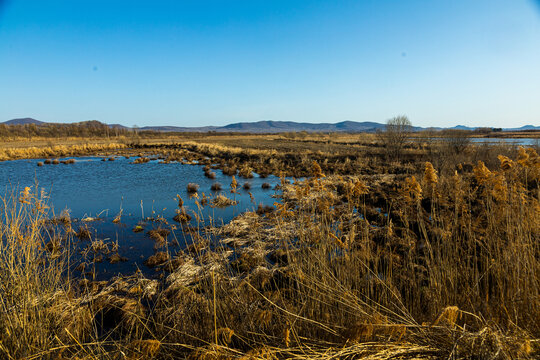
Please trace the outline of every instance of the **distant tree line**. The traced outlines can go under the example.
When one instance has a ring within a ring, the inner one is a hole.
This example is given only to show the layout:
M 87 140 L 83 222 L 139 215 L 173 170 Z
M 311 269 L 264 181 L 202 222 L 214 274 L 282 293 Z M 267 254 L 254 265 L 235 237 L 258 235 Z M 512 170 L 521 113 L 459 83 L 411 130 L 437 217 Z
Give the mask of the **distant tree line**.
M 129 137 L 146 135 L 151 136 L 159 133 L 151 131 L 135 131 L 129 128 L 115 127 L 111 127 L 98 121 L 87 121 L 83 122 L 70 124 L 44 124 L 38 125 L 34 124 L 12 125 L 0 124 L 0 138 L 8 138 L 21 137 L 26 138 L 39 137 L 54 138 L 77 137 L 83 138 L 88 137 Z

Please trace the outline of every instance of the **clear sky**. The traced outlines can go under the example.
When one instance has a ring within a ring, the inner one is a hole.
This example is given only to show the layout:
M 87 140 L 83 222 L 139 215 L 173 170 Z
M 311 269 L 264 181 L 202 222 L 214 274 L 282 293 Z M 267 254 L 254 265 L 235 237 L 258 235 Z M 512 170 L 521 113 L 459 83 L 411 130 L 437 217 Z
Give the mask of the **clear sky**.
M 216 1 L 194 0 L 147 1 L 125 0 L 0 0 L 0 121 L 21 117 L 33 117 L 42 121 L 69 122 L 96 119 L 104 122 L 128 125 L 167 125 L 188 126 L 221 125 L 239 121 L 284 120 L 309 122 L 370 121 L 383 122 L 394 115 L 405 114 L 417 126 L 451 126 L 455 125 L 513 127 L 527 124 L 540 125 L 540 3 L 532 0 L 427 0 L 419 1 L 276 0 Z

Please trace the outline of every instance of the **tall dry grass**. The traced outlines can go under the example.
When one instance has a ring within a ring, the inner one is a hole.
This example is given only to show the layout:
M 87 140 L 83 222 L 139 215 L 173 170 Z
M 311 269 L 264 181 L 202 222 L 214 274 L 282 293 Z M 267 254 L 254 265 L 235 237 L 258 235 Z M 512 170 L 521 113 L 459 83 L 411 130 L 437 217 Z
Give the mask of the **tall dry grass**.
M 528 339 L 540 337 L 540 212 L 539 191 L 540 159 L 533 149 L 521 149 L 515 161 L 501 155 L 500 169 L 490 170 L 479 161 L 472 176 L 439 177 L 430 163 L 426 164 L 423 181 L 410 176 L 394 191 L 389 183 L 383 193 L 371 194 L 361 185 L 321 177 L 292 187 L 290 196 L 295 201 L 279 205 L 285 228 L 288 217 L 295 217 L 297 237 L 289 244 L 292 256 L 290 263 L 295 273 L 295 297 L 299 297 L 303 316 L 320 326 L 298 326 L 297 331 L 305 338 L 345 339 L 350 342 L 413 337 L 421 343 L 441 348 L 446 356 L 465 356 L 469 351 L 483 358 L 528 357 L 530 349 Z M 373 209 L 374 205 L 380 207 L 379 213 Z M 342 196 L 335 190 L 342 187 Z
M 90 314 L 84 307 L 78 307 L 76 301 L 71 301 L 69 280 L 66 276 L 68 268 L 68 239 L 59 239 L 54 234 L 45 232 L 44 221 L 47 216 L 47 204 L 44 194 L 38 193 L 27 187 L 18 194 L 13 193 L 0 199 L 0 354 L 3 359 L 18 359 L 48 351 L 52 348 L 61 346 L 64 341 L 71 342 L 75 339 L 79 339 L 82 330 L 90 324 Z
M 109 151 L 119 149 L 127 148 L 127 145 L 122 143 L 92 144 L 86 143 L 88 144 L 76 145 L 62 145 L 39 147 L 11 148 L 0 148 L 0 161 L 12 160 L 17 159 L 36 158 L 59 157 L 91 154 L 100 151 Z

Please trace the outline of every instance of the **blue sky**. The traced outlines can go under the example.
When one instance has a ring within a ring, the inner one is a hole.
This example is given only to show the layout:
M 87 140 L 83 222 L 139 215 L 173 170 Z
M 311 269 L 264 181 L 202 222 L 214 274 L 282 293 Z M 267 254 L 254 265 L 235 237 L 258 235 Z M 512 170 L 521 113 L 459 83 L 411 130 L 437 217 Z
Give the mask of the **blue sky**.
M 43 121 L 68 122 L 94 119 L 127 125 L 169 125 L 188 126 L 221 125 L 239 121 L 284 120 L 312 122 L 367 121 L 383 122 L 396 115 L 405 114 L 418 126 L 451 126 L 455 125 L 511 127 L 529 124 L 540 125 L 540 1 L 525 0 L 379 1 L 311 1 L 289 0 L 209 1 L 200 0 L 170 1 L 0 0 L 0 121 L 29 116 Z

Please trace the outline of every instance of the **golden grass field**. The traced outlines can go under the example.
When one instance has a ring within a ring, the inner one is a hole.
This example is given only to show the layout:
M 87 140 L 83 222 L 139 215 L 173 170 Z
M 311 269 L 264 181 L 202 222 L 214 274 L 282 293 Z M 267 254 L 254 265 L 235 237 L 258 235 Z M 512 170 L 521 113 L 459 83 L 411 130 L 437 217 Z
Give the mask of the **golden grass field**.
M 197 162 L 212 165 L 236 177 L 249 177 L 252 172 L 300 177 L 306 180 L 289 182 L 283 176 L 281 184 L 282 195 L 273 208 L 244 213 L 229 223 L 199 230 L 191 227 L 193 243 L 175 257 L 156 252 L 154 260 L 168 272 L 162 280 L 149 280 L 137 272 L 104 283 L 70 276 L 70 244 L 74 235 L 69 218 L 62 219 L 62 232 L 47 231 L 50 220 L 43 197 L 26 189 L 19 194 L 6 194 L 0 207 L 0 355 L 7 359 L 509 359 L 538 359 L 540 355 L 540 158 L 535 148 L 517 148 L 506 145 L 468 145 L 459 151 L 442 143 L 419 138 L 405 144 L 397 157 L 388 153 L 376 134 L 290 135 L 218 135 L 116 140 L 71 139 L 53 144 L 46 140 L 3 143 L 0 148 L 0 160 L 88 155 L 162 156 L 163 161 Z M 157 241 L 168 240 L 167 222 L 150 235 Z M 187 210 L 179 197 L 178 214 L 189 214 Z M 218 236 L 220 246 L 210 246 L 210 236 Z

